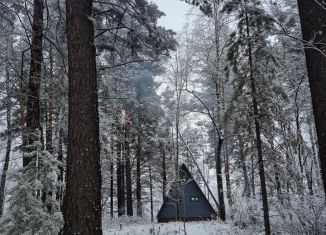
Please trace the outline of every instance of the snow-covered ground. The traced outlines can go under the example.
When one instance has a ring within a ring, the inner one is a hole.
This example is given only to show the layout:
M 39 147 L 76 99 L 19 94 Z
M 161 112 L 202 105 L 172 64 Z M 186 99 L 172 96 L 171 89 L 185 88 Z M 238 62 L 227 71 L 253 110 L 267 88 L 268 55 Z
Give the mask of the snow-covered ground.
M 245 235 L 253 235 L 264 234 L 263 231 L 256 231 L 255 232 L 253 228 L 244 230 L 234 225 L 222 222 L 218 220 L 214 221 L 188 222 L 186 224 L 186 234 L 184 231 L 184 226 L 182 222 L 164 223 L 165 224 L 157 223 L 138 223 L 140 222 L 134 223 L 130 222 L 130 223 L 113 223 L 109 225 L 104 225 L 104 235 L 145 235 L 149 234 L 162 235 L 174 235 L 178 234 L 197 235 L 225 235 L 230 234 L 234 235 L 238 234 Z

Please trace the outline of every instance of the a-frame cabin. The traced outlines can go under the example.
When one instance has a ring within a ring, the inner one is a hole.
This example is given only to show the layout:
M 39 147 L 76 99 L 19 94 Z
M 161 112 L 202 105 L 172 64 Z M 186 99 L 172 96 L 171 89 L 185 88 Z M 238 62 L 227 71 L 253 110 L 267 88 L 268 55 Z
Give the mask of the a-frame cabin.
M 216 219 L 217 214 L 200 188 L 185 165 L 186 164 L 182 164 L 179 171 L 179 179 L 177 179 L 173 182 L 169 191 L 165 198 L 164 202 L 159 211 L 157 217 L 157 222 L 168 222 L 180 220 L 181 221 L 192 221 L 207 220 Z

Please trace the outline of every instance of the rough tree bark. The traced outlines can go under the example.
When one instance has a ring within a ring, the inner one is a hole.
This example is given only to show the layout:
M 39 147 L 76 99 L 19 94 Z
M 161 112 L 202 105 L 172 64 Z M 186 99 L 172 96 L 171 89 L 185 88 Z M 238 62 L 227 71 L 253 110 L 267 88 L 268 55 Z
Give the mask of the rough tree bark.
M 318 140 L 320 165 L 324 188 L 325 198 L 326 200 L 326 121 L 325 123 L 326 117 L 326 62 L 326 13 L 324 0 L 298 0 L 299 13 L 301 21 L 302 32 L 303 38 L 307 43 L 305 50 L 307 68 L 311 93 L 313 109 Z
M 68 52 L 69 74 L 69 107 L 68 130 L 68 150 L 66 180 L 66 190 L 63 204 L 64 224 L 63 235 L 78 234 L 102 234 L 101 217 L 101 176 L 100 153 L 99 130 L 98 100 L 97 85 L 96 58 L 96 49 L 94 43 L 94 26 L 92 20 L 92 0 L 66 0 L 68 35 Z
M 34 143 L 38 138 L 35 131 L 40 130 L 40 97 L 39 95 L 42 66 L 43 54 L 42 56 L 43 36 L 43 32 L 44 28 L 43 17 L 44 4 L 43 0 L 34 0 L 33 10 L 32 33 L 31 50 L 31 54 L 30 73 L 28 86 L 27 107 L 26 123 L 27 135 L 27 144 L 30 145 Z M 27 166 L 31 162 L 30 158 L 23 157 L 23 166 Z M 32 149 L 26 150 L 27 151 L 33 151 Z

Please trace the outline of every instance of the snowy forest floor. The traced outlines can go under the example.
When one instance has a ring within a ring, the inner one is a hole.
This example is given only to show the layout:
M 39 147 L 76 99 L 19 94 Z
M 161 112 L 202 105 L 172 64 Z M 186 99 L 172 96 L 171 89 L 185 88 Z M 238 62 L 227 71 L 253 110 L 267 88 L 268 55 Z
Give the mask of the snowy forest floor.
M 160 223 L 135 222 L 129 221 L 116 221 L 112 223 L 108 224 L 104 224 L 104 235 L 145 235 L 149 234 L 162 235 L 183 234 L 192 235 L 225 235 L 230 234 L 253 235 L 264 234 L 262 228 L 253 227 L 244 229 L 240 229 L 240 228 L 232 224 L 225 223 L 220 220 L 212 221 L 188 222 L 186 224 L 186 233 L 184 233 L 184 226 L 182 222 Z M 122 227 L 120 230 L 120 223 Z

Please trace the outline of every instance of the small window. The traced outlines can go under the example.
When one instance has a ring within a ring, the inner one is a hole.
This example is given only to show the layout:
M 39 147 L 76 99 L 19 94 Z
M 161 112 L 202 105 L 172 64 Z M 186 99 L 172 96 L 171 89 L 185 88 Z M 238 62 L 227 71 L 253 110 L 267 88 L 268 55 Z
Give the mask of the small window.
M 191 196 L 190 199 L 191 202 L 199 202 L 199 197 L 197 196 Z

